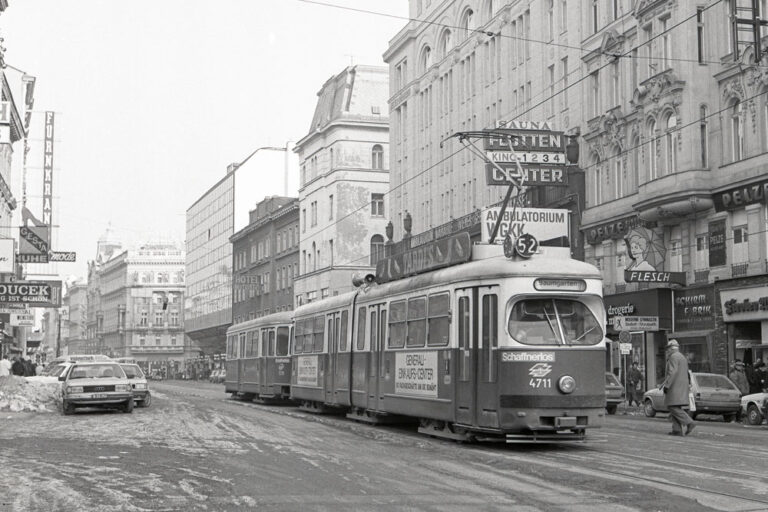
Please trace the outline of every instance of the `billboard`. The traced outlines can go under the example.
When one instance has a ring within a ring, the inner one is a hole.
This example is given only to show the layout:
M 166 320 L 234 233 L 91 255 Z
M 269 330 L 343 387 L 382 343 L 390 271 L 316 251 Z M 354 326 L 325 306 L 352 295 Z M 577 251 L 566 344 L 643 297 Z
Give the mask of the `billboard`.
M 29 307 L 60 307 L 62 296 L 62 281 L 16 281 L 14 282 L 6 282 L 0 283 L 0 304 L 6 305 L 15 304 L 25 304 Z
M 502 219 L 497 236 L 494 242 L 498 244 L 503 244 L 508 232 L 513 240 L 525 233 L 532 235 L 536 238 L 541 246 L 547 246 L 568 247 L 570 211 L 563 209 L 522 208 L 507 208 Z M 490 243 L 490 238 L 500 213 L 500 207 L 491 207 L 483 210 L 481 225 L 483 243 Z

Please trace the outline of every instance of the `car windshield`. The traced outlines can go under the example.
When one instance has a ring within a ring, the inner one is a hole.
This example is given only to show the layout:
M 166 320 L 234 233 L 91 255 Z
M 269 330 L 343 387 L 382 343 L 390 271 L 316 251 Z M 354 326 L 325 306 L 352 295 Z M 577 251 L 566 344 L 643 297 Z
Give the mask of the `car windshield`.
M 695 374 L 696 381 L 699 387 L 704 388 L 736 389 L 736 387 L 727 377 L 720 375 L 713 375 Z
M 508 332 L 516 340 L 527 345 L 595 345 L 603 339 L 603 330 L 595 317 L 586 305 L 574 300 L 545 298 L 547 299 L 527 299 L 519 301 L 514 305 L 510 314 L 508 324 Z
M 69 380 L 89 378 L 125 378 L 125 374 L 118 364 L 94 364 L 92 365 L 77 365 L 72 368 L 69 376 Z
M 58 364 L 60 365 L 56 365 L 46 374 L 50 376 L 56 377 L 60 376 L 68 366 L 69 365 L 63 364 Z
M 620 384 L 617 378 L 614 374 L 610 373 L 606 373 L 605 377 L 605 381 L 606 385 L 610 385 L 615 386 L 620 385 Z
M 134 365 L 124 365 L 122 367 L 128 379 L 139 379 L 144 378 L 144 374 L 138 366 Z

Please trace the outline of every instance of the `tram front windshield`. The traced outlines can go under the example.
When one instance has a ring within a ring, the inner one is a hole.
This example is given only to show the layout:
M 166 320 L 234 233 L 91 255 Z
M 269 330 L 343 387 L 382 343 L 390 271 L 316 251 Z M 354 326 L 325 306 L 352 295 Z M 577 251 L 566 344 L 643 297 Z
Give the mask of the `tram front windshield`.
M 513 338 L 521 343 L 531 345 L 595 345 L 603 339 L 603 331 L 594 315 L 586 305 L 578 301 L 566 299 L 543 298 L 521 300 L 515 303 L 510 314 L 508 324 L 508 332 Z

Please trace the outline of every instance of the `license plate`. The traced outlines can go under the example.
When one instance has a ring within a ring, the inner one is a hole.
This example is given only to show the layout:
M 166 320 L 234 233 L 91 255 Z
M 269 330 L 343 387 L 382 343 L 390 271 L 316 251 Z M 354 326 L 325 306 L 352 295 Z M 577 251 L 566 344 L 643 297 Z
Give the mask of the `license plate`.
M 577 417 L 555 417 L 555 427 L 575 427 L 577 422 Z
M 92 393 L 91 398 L 99 399 L 103 398 L 107 398 L 109 396 L 106 394 L 93 394 Z

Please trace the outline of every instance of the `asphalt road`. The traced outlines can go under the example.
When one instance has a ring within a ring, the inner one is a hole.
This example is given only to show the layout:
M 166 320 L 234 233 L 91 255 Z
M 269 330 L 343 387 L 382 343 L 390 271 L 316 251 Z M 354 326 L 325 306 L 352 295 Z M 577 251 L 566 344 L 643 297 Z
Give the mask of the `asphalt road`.
M 185 382 L 152 383 L 154 394 L 151 408 L 135 410 L 133 414 L 82 411 L 67 417 L 54 413 L 2 413 L 0 419 L 0 510 L 26 511 L 145 510 L 287 510 L 582 511 L 768 511 L 768 426 L 753 427 L 702 420 L 692 435 L 683 439 L 666 435 L 669 425 L 664 417 L 649 419 L 637 414 L 611 416 L 591 444 L 571 446 L 465 445 L 418 435 L 412 427 L 372 427 L 339 417 L 310 415 L 290 406 L 267 406 L 228 399 L 220 385 Z

